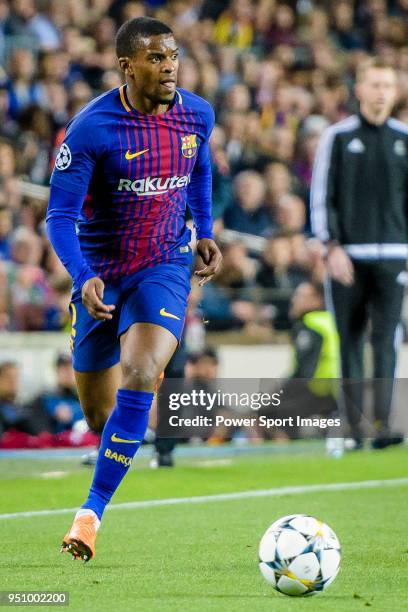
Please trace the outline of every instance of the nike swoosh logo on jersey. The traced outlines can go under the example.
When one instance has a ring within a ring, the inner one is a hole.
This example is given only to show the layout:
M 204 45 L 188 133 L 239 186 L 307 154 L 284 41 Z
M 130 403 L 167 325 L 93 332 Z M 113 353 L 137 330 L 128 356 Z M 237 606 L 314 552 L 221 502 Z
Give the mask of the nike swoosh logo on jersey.
M 127 443 L 136 443 L 134 444 L 141 442 L 138 440 L 132 440 L 124 439 L 117 437 L 115 433 L 113 435 L 112 433 L 111 440 L 112 442 Z
M 161 316 L 172 318 L 178 320 L 180 320 L 181 319 L 177 316 L 173 314 L 166 312 L 165 307 L 161 308 L 160 313 Z
M 135 153 L 131 153 L 130 150 L 127 150 L 125 157 L 127 160 L 131 160 L 149 151 L 148 147 L 147 149 L 142 150 Z

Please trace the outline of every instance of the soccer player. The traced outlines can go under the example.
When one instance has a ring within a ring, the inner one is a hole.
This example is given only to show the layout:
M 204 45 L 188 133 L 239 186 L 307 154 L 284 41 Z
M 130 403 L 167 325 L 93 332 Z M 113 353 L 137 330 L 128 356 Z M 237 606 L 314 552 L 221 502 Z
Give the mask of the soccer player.
M 191 233 L 185 223 L 186 204 L 190 207 L 197 234 L 197 249 L 205 265 L 197 273 L 202 284 L 210 280 L 218 270 L 222 258 L 212 234 L 209 138 L 214 124 L 214 113 L 209 104 L 198 96 L 176 87 L 179 60 L 177 45 L 170 27 L 155 19 L 137 18 L 125 22 L 117 33 L 116 46 L 119 64 L 126 77 L 126 84 L 93 100 L 70 122 L 53 171 L 47 221 L 49 237 L 59 257 L 73 278 L 74 285 L 71 305 L 73 361 L 81 404 L 91 428 L 103 430 L 100 449 L 88 498 L 77 513 L 71 528 L 63 539 L 62 550 L 86 561 L 94 557 L 96 533 L 105 508 L 125 475 L 144 436 L 156 382 L 175 351 L 182 332 L 190 283 L 191 250 L 189 244 Z

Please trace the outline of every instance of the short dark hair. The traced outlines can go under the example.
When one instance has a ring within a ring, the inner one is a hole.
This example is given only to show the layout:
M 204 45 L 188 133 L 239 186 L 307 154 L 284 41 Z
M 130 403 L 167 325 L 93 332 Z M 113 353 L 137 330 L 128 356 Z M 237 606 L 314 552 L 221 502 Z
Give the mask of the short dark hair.
M 116 36 L 116 49 L 117 57 L 132 57 L 136 52 L 138 43 L 138 39 L 146 37 L 168 34 L 174 34 L 171 28 L 163 22 L 153 18 L 147 17 L 140 17 L 126 21 L 119 29 Z
M 200 352 L 196 352 L 188 354 L 187 361 L 195 365 L 203 358 L 207 358 L 213 361 L 217 366 L 219 362 L 217 352 L 211 347 L 206 347 Z
M 208 347 L 204 348 L 200 356 L 200 358 L 207 358 L 211 359 L 214 363 L 218 364 L 219 362 L 218 355 L 215 349 L 211 347 Z
M 62 352 L 58 354 L 55 362 L 55 366 L 58 368 L 62 366 L 68 365 L 72 365 L 72 361 L 70 353 Z

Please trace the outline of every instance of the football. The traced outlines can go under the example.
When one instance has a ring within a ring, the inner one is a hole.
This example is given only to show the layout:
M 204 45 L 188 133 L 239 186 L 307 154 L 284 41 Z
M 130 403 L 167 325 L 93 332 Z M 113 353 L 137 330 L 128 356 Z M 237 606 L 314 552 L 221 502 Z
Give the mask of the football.
M 282 517 L 273 523 L 267 530 L 262 538 L 259 548 L 259 565 L 261 573 L 268 583 L 281 593 L 290 596 L 305 596 L 319 593 L 325 590 L 335 579 L 339 571 L 341 556 L 341 548 L 339 540 L 334 532 L 328 525 L 313 517 L 299 514 Z

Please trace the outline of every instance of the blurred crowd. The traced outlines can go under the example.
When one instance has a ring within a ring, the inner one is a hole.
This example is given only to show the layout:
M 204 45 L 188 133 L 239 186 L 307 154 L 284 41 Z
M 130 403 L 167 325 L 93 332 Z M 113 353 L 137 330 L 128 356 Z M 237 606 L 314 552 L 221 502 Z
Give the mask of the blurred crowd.
M 10 360 L 0 362 L 0 449 L 7 448 L 40 448 L 70 446 L 84 446 L 93 445 L 98 442 L 98 436 L 89 430 L 85 422 L 78 398 L 70 354 L 60 353 L 56 358 L 54 366 L 54 385 L 44 389 L 36 396 L 24 404 L 21 400 L 22 381 L 21 376 L 21 367 L 17 362 Z
M 288 304 L 293 290 L 306 279 L 322 280 L 324 269 L 319 245 L 309 237 L 309 193 L 313 160 L 320 135 L 328 125 L 356 111 L 353 87 L 356 66 L 370 53 L 382 56 L 400 71 L 400 101 L 394 114 L 408 124 L 408 0 L 319 0 L 235 0 L 229 1 L 209 0 L 0 0 L 0 330 L 60 330 L 68 326 L 67 309 L 70 297 L 70 280 L 45 237 L 44 218 L 47 202 L 46 191 L 56 152 L 64 138 L 64 126 L 91 98 L 122 83 L 122 75 L 118 72 L 114 44 L 115 33 L 124 20 L 148 14 L 171 24 L 181 49 L 179 85 L 206 98 L 215 107 L 216 123 L 211 142 L 213 160 L 215 229 L 226 258 L 222 272 L 216 280 L 202 289 L 194 283 L 187 325 L 188 342 L 194 349 L 203 345 L 203 320 L 214 330 L 242 329 L 258 337 L 289 326 Z M 24 182 L 34 184 L 29 190 Z

